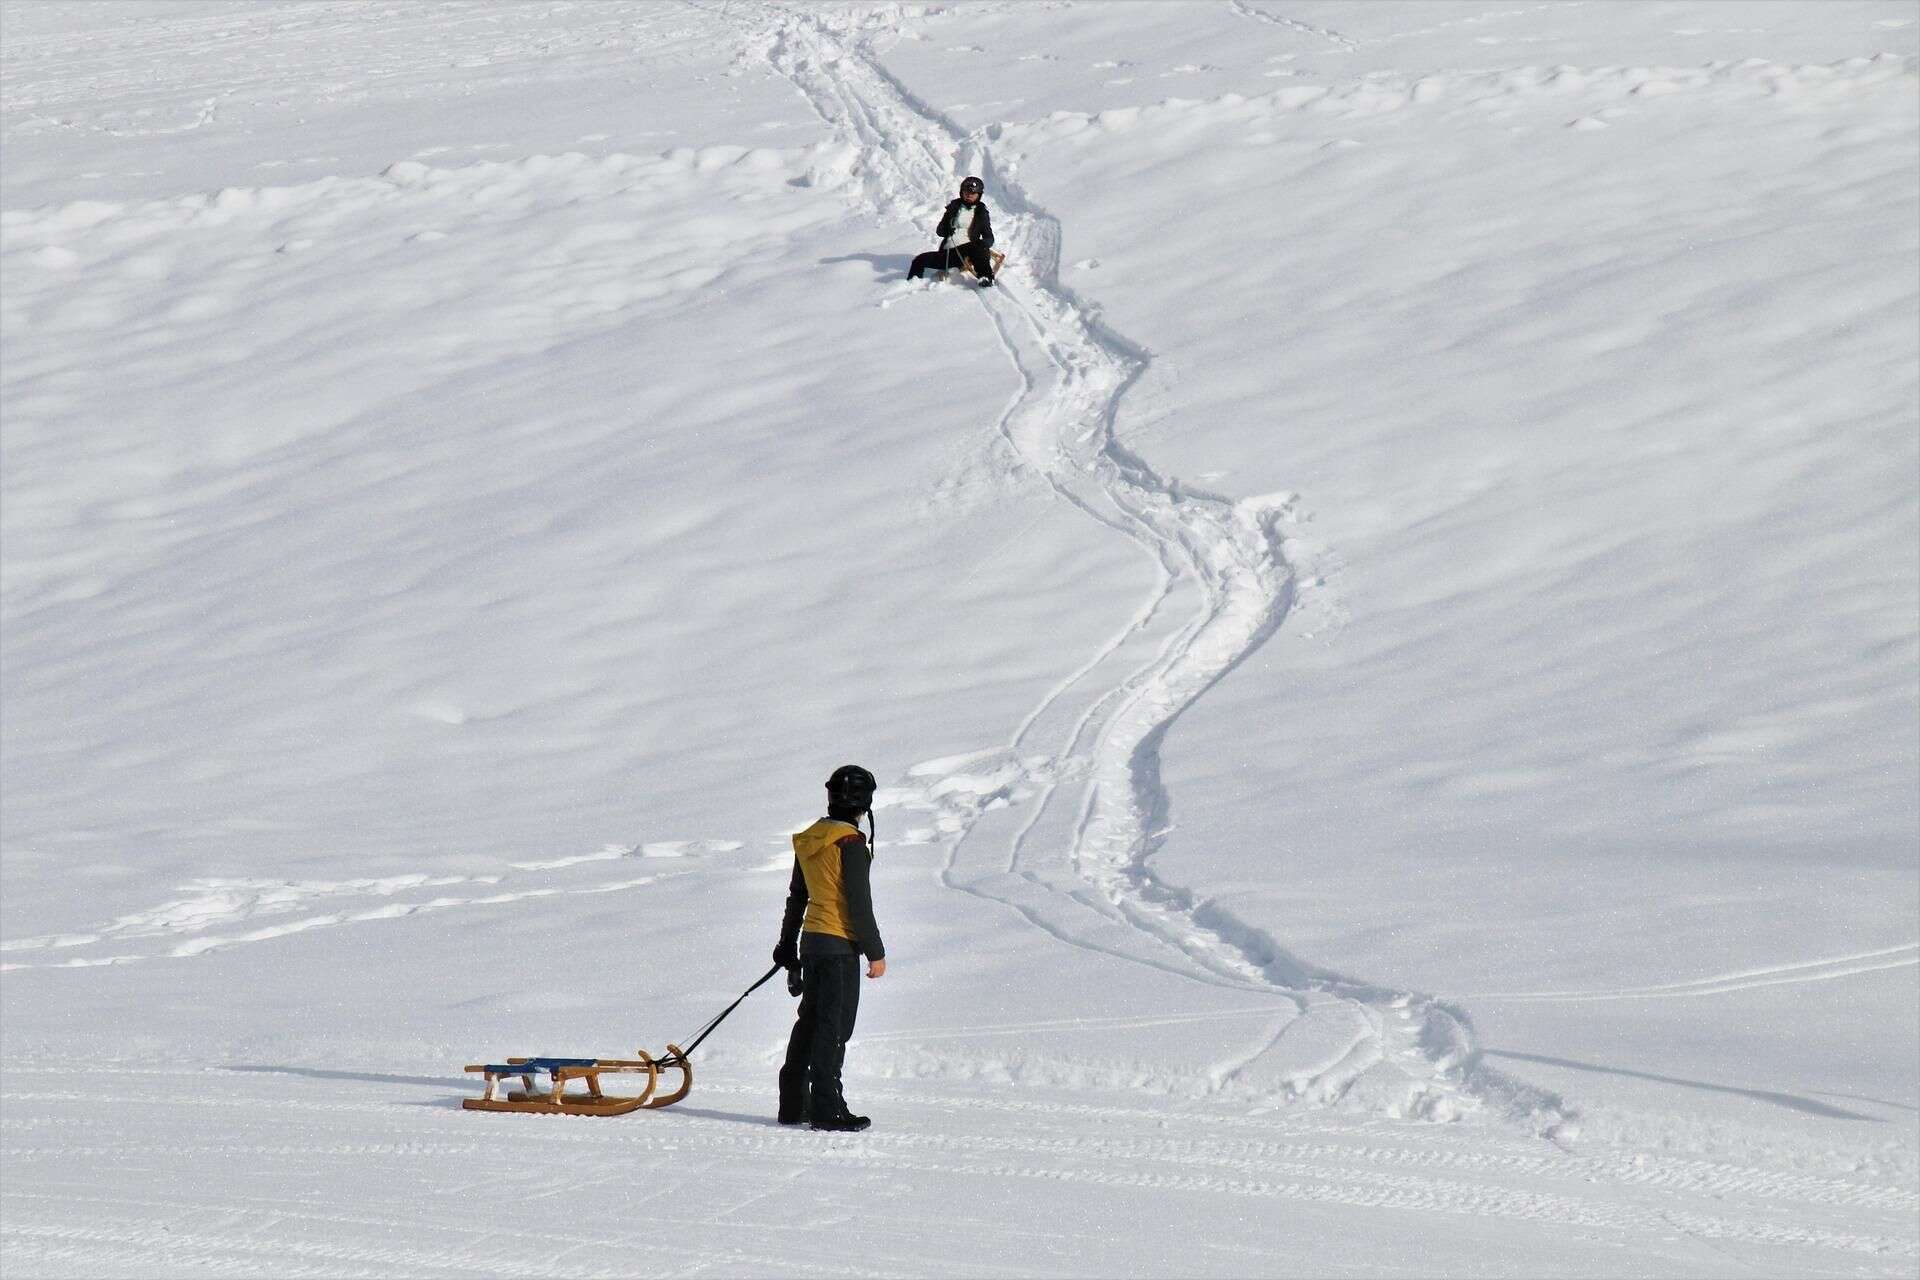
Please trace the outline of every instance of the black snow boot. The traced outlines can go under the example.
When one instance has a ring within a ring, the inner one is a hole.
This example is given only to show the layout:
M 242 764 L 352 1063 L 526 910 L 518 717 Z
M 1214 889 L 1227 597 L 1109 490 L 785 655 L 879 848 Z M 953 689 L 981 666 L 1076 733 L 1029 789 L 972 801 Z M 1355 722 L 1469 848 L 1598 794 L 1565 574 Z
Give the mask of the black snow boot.
M 816 1131 L 845 1132 L 858 1132 L 867 1129 L 871 1123 L 870 1117 L 855 1115 L 844 1109 L 834 1115 L 813 1120 L 810 1127 Z
M 805 1122 L 808 1117 L 806 1072 L 804 1068 L 796 1073 L 783 1069 L 780 1074 L 778 1122 L 783 1125 L 795 1125 Z

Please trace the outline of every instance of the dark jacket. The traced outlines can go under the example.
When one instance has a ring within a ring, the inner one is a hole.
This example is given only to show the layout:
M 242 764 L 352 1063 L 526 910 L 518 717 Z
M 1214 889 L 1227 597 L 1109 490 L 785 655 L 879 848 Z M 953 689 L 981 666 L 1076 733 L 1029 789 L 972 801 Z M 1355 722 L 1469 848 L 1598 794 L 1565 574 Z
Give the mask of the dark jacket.
M 985 201 L 976 200 L 966 238 L 968 242 L 990 248 L 994 243 L 990 217 Z M 936 228 L 936 233 L 943 241 L 956 234 L 957 220 L 965 207 L 962 199 L 954 198 L 947 206 Z

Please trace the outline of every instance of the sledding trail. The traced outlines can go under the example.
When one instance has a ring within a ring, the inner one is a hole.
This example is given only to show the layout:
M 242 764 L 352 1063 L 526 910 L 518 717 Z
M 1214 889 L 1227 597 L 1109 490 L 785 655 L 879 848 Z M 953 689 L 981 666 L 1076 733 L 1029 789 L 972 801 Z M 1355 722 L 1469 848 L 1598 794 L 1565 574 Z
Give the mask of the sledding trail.
M 1825 959 L 1758 968 L 1687 981 L 1638 987 L 1556 992 L 1504 992 L 1480 994 L 1477 998 L 1515 1002 L 1567 1003 L 1626 1000 L 1694 998 L 1767 987 L 1827 981 L 1858 975 L 1920 965 L 1920 944 L 1908 944 Z
M 1163 476 L 1120 443 L 1114 429 L 1119 402 L 1146 366 L 1146 353 L 1102 325 L 1058 277 L 1060 225 L 1000 169 L 981 131 L 968 136 L 892 77 L 872 53 L 871 40 L 894 30 L 898 18 L 886 9 L 841 14 L 759 8 L 749 46 L 788 78 L 850 149 L 829 176 L 884 222 L 919 227 L 934 199 L 967 171 L 983 176 L 1009 258 L 1005 287 L 981 298 L 1022 386 L 998 423 L 1021 465 L 1085 515 L 1137 543 L 1157 567 L 1151 597 L 1119 633 L 1043 700 L 1005 749 L 919 766 L 912 773 L 951 839 L 948 885 L 1009 906 L 1060 940 L 1203 981 L 1271 995 L 1286 1021 L 1264 1048 L 1214 1064 L 1212 1085 L 1402 1115 L 1451 1118 L 1488 1100 L 1549 1125 L 1561 1118 L 1554 1100 L 1514 1085 L 1482 1065 L 1463 1020 L 1426 998 L 1342 979 L 1298 962 L 1265 933 L 1157 878 L 1150 864 L 1170 817 L 1159 761 L 1160 744 L 1176 717 L 1273 634 L 1293 603 L 1293 578 L 1281 550 L 1288 495 L 1228 501 Z
M 1020 1274 L 1272 1274 L 1272 1222 L 1336 1222 L 1337 1244 L 1302 1265 L 1341 1275 L 1368 1230 L 1463 1235 L 1493 1255 L 1517 1241 L 1562 1241 L 1609 1259 L 1640 1241 L 1657 1240 L 1672 1274 L 1911 1275 L 1915 1195 L 1854 1173 L 1766 1170 L 1657 1152 L 1572 1156 L 1529 1138 L 1446 1127 L 1385 1126 L 1335 1115 L 1251 1116 L 1227 1108 L 1088 1101 L 1075 1092 L 942 1081 L 934 1091 L 906 1082 L 869 1082 L 891 1122 L 853 1139 L 829 1140 L 753 1120 L 765 1094 L 760 1081 L 706 1081 L 702 1101 L 627 1124 L 582 1120 L 485 1124 L 454 1107 L 433 1064 L 396 1062 L 378 1074 L 347 1075 L 261 1063 L 134 1069 L 87 1066 L 9 1083 L 0 1095 L 0 1153 L 11 1175 L 0 1188 L 0 1244 L 14 1274 L 33 1275 L 541 1276 L 945 1274 L 926 1260 L 1007 1256 Z M 1111 1226 L 1145 1201 L 1174 1207 L 1186 1229 L 1171 1252 L 1140 1262 L 1142 1244 Z M 852 1205 L 880 1202 L 896 1207 L 861 1230 L 858 1268 L 844 1258 Z M 984 1184 L 1006 1189 L 990 1224 L 950 1210 Z M 635 1217 L 581 1211 L 616 1195 Z M 1608 1274 L 1566 1264 L 1541 1274 Z M 1292 1251 L 1323 1247 L 1303 1230 Z M 126 1099 L 122 1111 L 103 1113 L 101 1098 Z M 133 1165 L 144 1177 L 102 1176 Z M 636 1167 L 655 1175 L 636 1188 Z

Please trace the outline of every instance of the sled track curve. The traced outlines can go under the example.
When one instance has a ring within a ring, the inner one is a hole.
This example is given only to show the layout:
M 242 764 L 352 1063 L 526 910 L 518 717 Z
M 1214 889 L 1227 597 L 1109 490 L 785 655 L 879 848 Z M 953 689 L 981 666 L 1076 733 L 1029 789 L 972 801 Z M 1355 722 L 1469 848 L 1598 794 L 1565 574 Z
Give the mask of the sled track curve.
M 1358 982 L 1303 964 L 1263 931 L 1157 877 L 1151 865 L 1170 812 L 1158 752 L 1176 718 L 1277 631 L 1294 601 L 1294 578 L 1281 549 L 1287 497 L 1229 500 L 1163 476 L 1116 437 L 1119 403 L 1149 363 L 1146 352 L 1109 328 L 1059 277 L 1061 226 L 998 164 L 983 133 L 967 134 L 891 76 L 871 46 L 898 24 L 890 9 L 847 12 L 734 5 L 745 28 L 746 56 L 763 59 L 792 83 L 848 150 L 829 178 L 881 222 L 919 226 L 929 198 L 968 171 L 982 175 L 997 213 L 1013 286 L 980 294 L 988 317 L 1022 385 L 996 424 L 1022 470 L 1042 479 L 1055 498 L 1137 545 L 1157 568 L 1151 598 L 1104 647 L 1045 697 L 998 756 L 1015 822 L 982 823 L 983 803 L 962 811 L 943 876 L 949 886 L 1010 907 L 1060 940 L 1209 983 L 1270 996 L 1285 1021 L 1268 1045 L 1212 1067 L 1210 1086 L 1401 1115 L 1446 1119 L 1488 1104 L 1548 1131 L 1566 1117 L 1557 1099 L 1507 1079 L 1482 1063 L 1465 1016 L 1426 997 Z

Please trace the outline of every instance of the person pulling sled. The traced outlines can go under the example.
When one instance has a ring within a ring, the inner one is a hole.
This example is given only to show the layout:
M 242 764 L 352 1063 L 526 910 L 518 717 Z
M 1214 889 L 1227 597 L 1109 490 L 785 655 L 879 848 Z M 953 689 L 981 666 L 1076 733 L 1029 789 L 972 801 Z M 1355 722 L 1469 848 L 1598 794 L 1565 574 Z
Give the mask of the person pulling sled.
M 992 286 L 996 270 L 1004 255 L 991 252 L 994 239 L 989 211 L 983 199 L 984 185 L 980 178 L 968 175 L 961 183 L 959 196 L 948 203 L 936 227 L 936 233 L 941 239 L 941 249 L 917 255 L 910 266 L 909 279 L 918 279 L 929 269 L 945 271 L 956 267 L 970 270 L 984 288 Z M 960 243 L 950 244 L 958 236 Z
M 886 973 L 885 950 L 873 916 L 870 883 L 872 848 L 857 824 L 864 813 L 872 830 L 871 806 L 877 782 L 868 770 L 849 764 L 835 770 L 827 782 L 827 815 L 791 838 L 796 857 L 774 961 L 799 977 L 801 1001 L 779 1078 L 779 1123 L 788 1125 L 809 1121 L 814 1130 L 856 1132 L 869 1127 L 870 1118 L 851 1114 L 844 1099 L 841 1078 L 845 1047 L 854 1027 L 859 1001 L 859 958 L 868 959 L 867 978 L 878 979 Z

